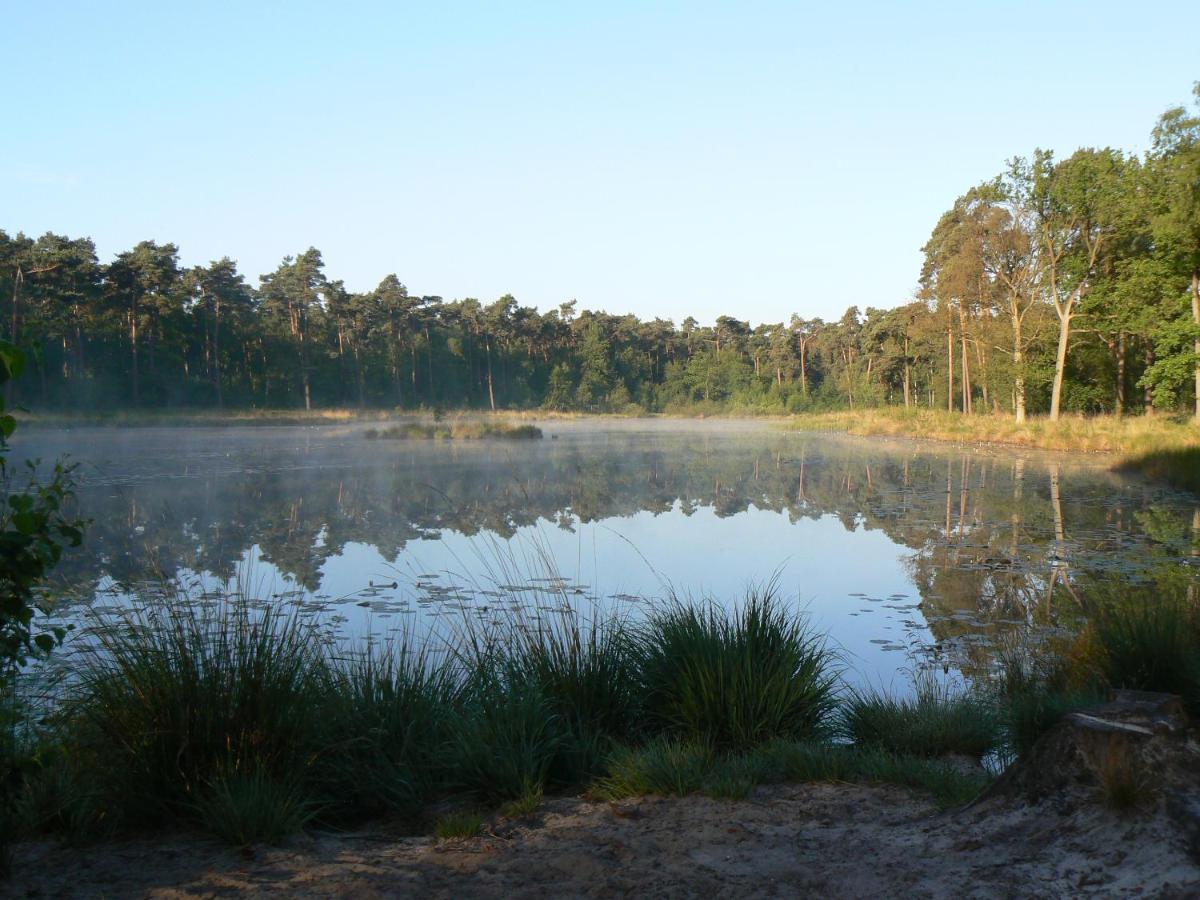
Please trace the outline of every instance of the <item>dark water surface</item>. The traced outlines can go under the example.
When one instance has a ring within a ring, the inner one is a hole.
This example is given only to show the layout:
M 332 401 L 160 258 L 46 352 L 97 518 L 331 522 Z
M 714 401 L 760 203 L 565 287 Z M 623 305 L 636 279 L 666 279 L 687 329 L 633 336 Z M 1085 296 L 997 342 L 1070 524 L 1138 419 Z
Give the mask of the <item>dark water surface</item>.
M 14 457 L 71 455 L 78 464 L 80 512 L 93 520 L 85 549 L 67 559 L 58 616 L 70 619 L 84 603 L 103 609 L 127 605 L 168 578 L 180 579 L 199 601 L 233 589 L 269 604 L 293 604 L 343 635 L 435 629 L 440 622 L 503 615 L 516 605 L 535 615 L 570 607 L 621 607 L 634 614 L 672 590 L 732 603 L 749 584 L 776 578 L 780 594 L 805 606 L 861 679 L 886 685 L 905 680 L 896 674 L 919 663 L 969 672 L 986 662 L 989 646 L 1005 631 L 1070 627 L 1086 607 L 1086 592 L 1095 582 L 1196 577 L 1200 510 L 1194 497 L 1109 472 L 1101 459 L 787 432 L 763 423 L 640 421 L 550 422 L 543 441 L 370 441 L 356 426 L 25 430 L 14 443 Z

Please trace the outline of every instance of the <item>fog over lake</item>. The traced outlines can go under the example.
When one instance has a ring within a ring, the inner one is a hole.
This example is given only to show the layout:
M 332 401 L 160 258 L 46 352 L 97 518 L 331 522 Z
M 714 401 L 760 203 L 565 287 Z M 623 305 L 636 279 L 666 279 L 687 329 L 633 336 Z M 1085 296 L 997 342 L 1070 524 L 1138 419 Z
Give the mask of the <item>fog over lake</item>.
M 533 615 L 618 608 L 636 616 L 673 592 L 732 604 L 752 585 L 775 579 L 779 593 L 808 609 L 813 625 L 844 651 L 853 680 L 900 686 L 916 664 L 969 674 L 987 663 L 989 646 L 1003 633 L 1071 627 L 1086 609 L 1086 586 L 1116 573 L 1127 579 L 1187 578 L 1197 574 L 1195 498 L 1107 471 L 1105 461 L 1002 449 L 963 448 L 787 431 L 775 424 L 655 420 L 549 421 L 542 441 L 366 440 L 363 426 L 20 429 L 12 455 L 52 459 L 67 452 L 77 464 L 79 511 L 92 520 L 85 545 L 61 567 L 56 619 L 78 618 L 82 607 L 123 608 L 175 578 L 201 603 L 220 592 L 241 591 L 263 603 L 292 604 L 335 634 L 350 637 L 417 631 L 450 633 L 464 621 L 506 615 L 517 605 Z

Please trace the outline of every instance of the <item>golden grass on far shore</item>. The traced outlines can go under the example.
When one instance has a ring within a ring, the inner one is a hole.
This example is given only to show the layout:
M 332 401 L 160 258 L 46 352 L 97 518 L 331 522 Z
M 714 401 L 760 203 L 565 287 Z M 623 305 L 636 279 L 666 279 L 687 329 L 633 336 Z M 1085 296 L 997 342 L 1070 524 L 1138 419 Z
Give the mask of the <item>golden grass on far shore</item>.
M 1057 422 L 1034 416 L 1019 426 L 1011 416 L 965 415 L 957 412 L 890 408 L 796 416 L 791 427 L 806 431 L 834 431 L 863 436 L 890 436 L 968 444 L 991 444 L 1080 453 L 1107 453 L 1117 455 L 1113 469 L 1136 473 L 1200 494 L 1200 426 L 1193 420 L 1162 416 L 1066 416 Z

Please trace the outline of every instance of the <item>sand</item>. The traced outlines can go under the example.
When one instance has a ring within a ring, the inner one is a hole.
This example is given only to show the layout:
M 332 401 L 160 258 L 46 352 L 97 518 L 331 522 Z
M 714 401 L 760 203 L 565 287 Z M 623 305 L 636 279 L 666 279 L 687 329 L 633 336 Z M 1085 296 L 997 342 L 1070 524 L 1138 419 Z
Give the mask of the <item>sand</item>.
M 1189 897 L 1200 896 L 1200 866 L 1189 853 L 1187 838 L 1159 802 L 1134 813 L 1111 812 L 1095 798 L 1061 794 L 1040 803 L 1000 796 L 968 809 L 940 812 L 926 799 L 901 787 L 814 784 L 762 787 L 748 800 L 728 801 L 699 796 L 672 799 L 650 798 L 611 803 L 572 798 L 549 798 L 534 818 L 490 821 L 485 835 L 445 841 L 393 834 L 382 828 L 352 833 L 313 833 L 284 846 L 232 850 L 189 834 L 71 848 L 51 843 L 26 844 L 17 849 L 13 877 L 1 890 L 14 897 L 128 897 L 183 898 L 274 895 L 304 897 L 799 897 Z

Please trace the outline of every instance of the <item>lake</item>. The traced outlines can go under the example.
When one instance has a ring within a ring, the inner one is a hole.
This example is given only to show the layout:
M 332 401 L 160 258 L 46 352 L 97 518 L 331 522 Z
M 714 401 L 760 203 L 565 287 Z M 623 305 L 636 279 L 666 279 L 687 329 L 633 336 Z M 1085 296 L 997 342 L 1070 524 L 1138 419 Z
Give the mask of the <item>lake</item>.
M 671 593 L 735 603 L 750 585 L 771 582 L 844 652 L 852 681 L 900 688 L 916 666 L 970 675 L 988 664 L 990 650 L 1003 635 L 1074 627 L 1094 585 L 1125 579 L 1194 578 L 1199 574 L 1200 509 L 1192 496 L 1110 472 L 1100 458 L 791 432 L 771 423 L 650 420 L 548 421 L 543 441 L 367 440 L 364 426 L 20 429 L 11 456 L 53 459 L 67 452 L 78 465 L 80 512 L 92 520 L 84 550 L 71 554 L 61 569 L 55 619 L 77 621 L 82 609 L 121 610 L 174 579 L 200 603 L 224 592 L 240 592 L 264 604 L 289 604 L 341 638 L 420 631 L 452 633 L 456 622 L 506 615 L 517 605 L 537 616 L 565 608 L 621 609 L 635 616 Z

